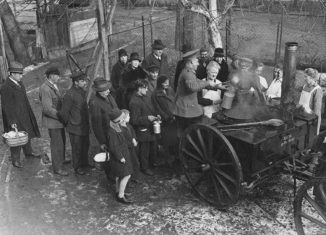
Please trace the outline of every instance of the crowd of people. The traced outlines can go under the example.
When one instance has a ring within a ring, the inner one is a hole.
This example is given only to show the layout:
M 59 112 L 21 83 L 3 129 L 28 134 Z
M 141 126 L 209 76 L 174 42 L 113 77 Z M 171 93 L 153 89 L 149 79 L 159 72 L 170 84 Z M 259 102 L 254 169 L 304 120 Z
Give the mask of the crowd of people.
M 231 73 L 222 48 L 216 48 L 213 56 L 209 57 L 209 51 L 204 46 L 199 52 L 188 47 L 184 47 L 182 59 L 178 62 L 172 87 L 172 79 L 168 76 L 170 69 L 167 56 L 163 51 L 165 47 L 161 40 L 154 40 L 151 53 L 142 60 L 137 52 L 131 53 L 129 58 L 127 51 L 123 49 L 118 50 L 118 60 L 112 69 L 110 81 L 102 77 L 95 78 L 92 85 L 93 92 L 88 103 L 86 89 L 89 78 L 83 73 L 79 72 L 71 74 L 72 86 L 63 97 L 57 85 L 61 73 L 57 67 L 49 67 L 45 73 L 46 78 L 39 90 L 39 94 L 42 106 L 42 124 L 49 132 L 53 172 L 61 176 L 68 176 L 68 171 L 64 170 L 66 137 L 65 132 L 68 132 L 72 150 L 72 164 L 75 174 L 84 175 L 87 168 L 91 167 L 88 158 L 90 129 L 94 134 L 99 146 L 100 151 L 109 153 L 110 159 L 105 165 L 107 176 L 116 181 L 116 201 L 126 204 L 132 203 L 124 192 L 130 179 L 137 183 L 141 173 L 150 176 L 154 175 L 152 168 L 165 164 L 172 165 L 177 156 L 178 139 L 183 131 L 192 124 L 201 122 L 204 117 L 210 118 L 223 109 L 222 100 L 225 93 L 235 89 L 239 106 L 244 107 L 241 97 L 253 97 L 251 92 L 256 92 L 261 103 L 281 96 L 282 70 L 281 65 L 274 68 L 274 79 L 269 86 L 265 78 L 261 76 L 264 65 L 260 62 L 255 63 L 248 58 L 241 58 L 232 62 L 233 71 Z M 22 81 L 23 66 L 15 62 L 10 64 L 8 77 L 1 90 L 2 113 L 5 133 L 15 127 L 29 133 L 29 139 L 41 136 Z M 307 112 L 314 112 L 320 116 L 320 88 L 316 82 L 318 71 L 309 68 L 306 72 L 307 78 L 299 104 L 303 106 Z M 20 155 L 21 146 L 10 148 L 12 165 L 21 169 Z M 22 147 L 26 157 L 36 157 L 29 142 Z M 160 124 L 161 132 L 154 131 L 154 125 Z M 232 110 L 225 110 L 232 117 Z

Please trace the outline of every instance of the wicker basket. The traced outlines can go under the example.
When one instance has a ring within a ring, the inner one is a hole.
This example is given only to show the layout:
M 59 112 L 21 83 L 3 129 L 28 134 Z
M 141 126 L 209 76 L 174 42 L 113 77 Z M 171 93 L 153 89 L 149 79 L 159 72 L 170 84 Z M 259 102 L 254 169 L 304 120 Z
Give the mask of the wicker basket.
M 6 133 L 2 135 L 5 143 L 10 147 L 14 147 L 21 146 L 27 144 L 28 140 L 28 133 L 24 131 L 17 132 L 19 131 L 17 130 L 19 129 L 15 128 L 16 136 L 14 137 L 6 137 Z M 20 133 L 24 134 L 22 136 L 18 136 L 18 133 Z

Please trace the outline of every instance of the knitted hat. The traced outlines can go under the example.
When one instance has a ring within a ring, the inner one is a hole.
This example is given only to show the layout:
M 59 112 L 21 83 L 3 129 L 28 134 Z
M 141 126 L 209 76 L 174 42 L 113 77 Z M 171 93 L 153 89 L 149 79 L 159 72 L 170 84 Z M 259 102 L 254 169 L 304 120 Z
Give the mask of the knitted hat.
M 121 120 L 122 116 L 123 118 L 123 113 L 120 109 L 116 108 L 115 108 L 109 113 L 109 117 L 111 121 L 116 122 L 120 120 Z

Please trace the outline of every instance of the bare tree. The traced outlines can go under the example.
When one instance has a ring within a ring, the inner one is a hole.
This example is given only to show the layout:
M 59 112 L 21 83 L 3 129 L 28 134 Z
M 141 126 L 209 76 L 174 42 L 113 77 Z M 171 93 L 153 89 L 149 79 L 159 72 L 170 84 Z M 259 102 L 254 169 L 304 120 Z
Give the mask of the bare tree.
M 29 65 L 31 61 L 26 48 L 21 37 L 21 33 L 18 24 L 8 3 L 6 0 L 0 0 L 0 16 L 3 23 L 4 29 L 9 40 L 10 46 L 15 55 L 15 59 L 25 65 Z
M 222 26 L 222 22 L 223 18 L 231 7 L 235 4 L 235 0 L 226 0 L 224 6 L 223 10 L 219 11 L 217 7 L 217 0 L 208 0 L 210 1 L 203 0 L 196 3 L 190 0 L 178 0 L 182 7 L 191 11 L 202 15 L 206 18 L 208 25 L 207 31 L 208 35 L 208 41 L 211 47 L 215 48 L 219 47 L 223 47 L 223 45 L 220 30 Z

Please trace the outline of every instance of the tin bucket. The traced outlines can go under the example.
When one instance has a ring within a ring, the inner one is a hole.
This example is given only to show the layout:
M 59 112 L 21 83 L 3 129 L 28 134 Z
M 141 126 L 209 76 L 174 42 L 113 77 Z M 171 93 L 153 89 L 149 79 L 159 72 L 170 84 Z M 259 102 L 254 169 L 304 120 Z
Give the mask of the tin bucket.
M 233 101 L 235 94 L 230 92 L 225 92 L 223 98 L 222 102 L 221 107 L 225 109 L 231 109 Z

